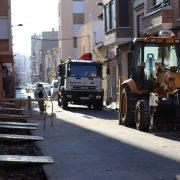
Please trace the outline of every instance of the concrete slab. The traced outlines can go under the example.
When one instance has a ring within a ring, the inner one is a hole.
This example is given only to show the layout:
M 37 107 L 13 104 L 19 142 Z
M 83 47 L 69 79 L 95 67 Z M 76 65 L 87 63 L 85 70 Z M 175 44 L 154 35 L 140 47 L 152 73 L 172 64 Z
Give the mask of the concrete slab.
M 39 123 L 26 123 L 14 122 L 0 121 L 0 125 L 8 125 L 21 126 L 31 126 L 35 127 L 39 126 Z
M 44 140 L 43 137 L 39 136 L 35 136 L 25 135 L 21 135 L 7 134 L 0 134 L 0 140 L 17 141 L 15 140 L 22 141 L 43 141 Z
M 12 129 L 25 130 L 35 130 L 38 128 L 36 127 L 22 126 L 18 126 L 8 125 L 0 125 L 0 129 Z
M 27 111 L 27 109 L 17 108 L 6 108 L 2 107 L 1 109 L 0 107 L 0 110 L 8 110 L 21 111 Z
M 19 119 L 23 119 L 27 118 L 23 115 L 7 114 L 0 114 L 0 119 L 8 119 L 12 118 Z
M 0 155 L 0 162 L 1 162 L 4 164 L 2 165 L 7 164 L 12 164 L 10 165 L 17 164 L 50 164 L 54 163 L 54 159 L 53 161 L 52 157 L 48 156 L 28 156 L 12 155 Z

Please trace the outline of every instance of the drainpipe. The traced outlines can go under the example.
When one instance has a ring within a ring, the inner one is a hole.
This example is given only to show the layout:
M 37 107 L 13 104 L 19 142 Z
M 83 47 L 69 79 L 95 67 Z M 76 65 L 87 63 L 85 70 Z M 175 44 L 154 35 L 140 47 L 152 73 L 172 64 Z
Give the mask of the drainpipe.
M 3 72 L 2 63 L 0 63 L 0 97 L 2 100 L 3 96 L 3 82 L 2 75 L 3 74 L 2 70 Z

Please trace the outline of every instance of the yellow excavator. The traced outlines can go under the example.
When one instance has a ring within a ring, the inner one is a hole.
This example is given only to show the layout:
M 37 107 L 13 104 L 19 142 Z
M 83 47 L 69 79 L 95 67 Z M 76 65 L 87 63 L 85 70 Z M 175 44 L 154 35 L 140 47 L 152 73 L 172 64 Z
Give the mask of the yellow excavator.
M 132 61 L 131 74 L 131 78 L 120 82 L 120 98 L 119 119 L 119 123 L 126 126 L 131 127 L 135 126 L 138 130 L 143 131 L 180 131 L 180 39 L 175 38 L 175 34 L 169 30 L 162 30 L 157 37 L 145 35 L 143 37 L 135 38 L 131 45 Z

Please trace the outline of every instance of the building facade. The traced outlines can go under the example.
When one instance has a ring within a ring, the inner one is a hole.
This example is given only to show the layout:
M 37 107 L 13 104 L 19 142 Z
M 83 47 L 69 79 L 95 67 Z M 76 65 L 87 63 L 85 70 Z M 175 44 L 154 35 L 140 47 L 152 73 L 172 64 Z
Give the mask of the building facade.
M 70 57 L 74 59 L 78 59 L 77 41 L 78 35 L 78 31 L 82 25 L 89 21 L 96 19 L 96 17 L 100 14 L 101 8 L 95 5 L 97 4 L 95 3 L 102 2 L 102 0 L 59 0 L 58 4 L 59 10 L 59 48 L 60 58 L 64 60 Z M 84 37 L 87 38 L 87 37 L 88 36 Z
M 107 90 L 105 90 L 107 95 L 107 101 L 116 101 L 118 98 L 117 94 L 119 90 L 119 76 L 124 76 L 129 79 L 131 72 L 131 59 L 132 59 L 129 47 L 131 42 L 132 42 L 133 38 L 138 37 L 142 33 L 146 33 L 150 35 L 157 36 L 160 31 L 164 29 L 171 30 L 176 33 L 177 37 L 180 37 L 180 0 L 126 0 L 128 1 L 120 0 L 103 0 L 103 7 L 104 11 L 103 15 L 104 19 L 104 42 L 101 46 L 97 46 L 96 50 L 101 54 L 102 47 L 107 49 L 107 53 L 105 57 L 105 61 L 104 63 L 107 69 L 106 74 L 107 74 L 106 83 Z
M 46 66 L 45 64 L 46 74 L 45 72 L 46 76 L 46 82 L 50 83 L 51 84 L 53 80 L 58 79 L 57 72 L 58 74 L 58 66 L 60 63 L 60 61 L 58 48 L 57 46 L 56 48 L 54 48 L 50 50 L 48 50 L 46 55 L 45 56 L 45 60 Z
M 9 0 L 1 0 L 0 3 L 0 98 L 5 97 L 13 97 L 15 96 L 14 89 L 14 76 L 13 59 L 12 44 L 11 19 L 11 1 Z M 13 88 L 13 92 L 12 90 Z
M 129 45 L 132 40 L 133 34 L 133 20 L 132 5 L 132 1 L 130 0 L 105 0 L 103 1 L 103 5 L 104 13 L 103 11 L 104 25 L 104 40 L 103 47 L 106 48 L 106 54 L 105 58 L 104 65 L 106 68 L 106 86 L 105 92 L 106 98 L 106 103 L 109 104 L 113 101 L 117 101 L 118 97 L 119 81 L 119 76 L 123 74 L 124 75 L 128 77 L 129 63 L 128 61 L 129 57 Z M 95 49 L 101 54 L 102 46 L 100 46 Z
M 88 22 L 79 29 L 78 34 L 79 37 L 85 37 L 83 38 L 78 38 L 77 41 L 78 53 L 78 57 L 79 57 L 86 53 L 91 53 L 93 55 L 93 59 L 97 60 L 101 60 L 101 57 L 99 57 L 99 53 L 98 55 L 94 50 L 94 46 L 95 48 L 96 46 L 104 41 L 104 36 L 103 34 L 104 30 L 103 25 L 103 21 L 101 20 L 93 20 Z
M 30 82 L 29 77 L 29 73 L 28 58 L 23 55 L 19 54 L 15 54 L 15 59 L 14 57 L 15 61 L 14 67 L 15 73 L 15 83 L 18 84 L 24 84 L 28 82 Z
M 134 14 L 134 34 L 135 38 L 139 33 L 145 32 L 150 35 L 158 35 L 158 33 L 162 30 L 171 30 L 176 33 L 177 36 L 180 37 L 180 28 L 179 30 L 180 24 L 180 1 L 178 0 L 134 0 L 133 6 Z
M 36 34 L 31 37 L 31 78 L 32 82 L 42 81 L 45 82 L 46 80 L 46 64 L 45 57 L 47 53 L 47 51 L 52 49 L 56 47 L 58 47 L 58 31 L 55 31 L 53 28 L 52 31 L 42 32 L 42 34 L 40 35 L 36 35 Z

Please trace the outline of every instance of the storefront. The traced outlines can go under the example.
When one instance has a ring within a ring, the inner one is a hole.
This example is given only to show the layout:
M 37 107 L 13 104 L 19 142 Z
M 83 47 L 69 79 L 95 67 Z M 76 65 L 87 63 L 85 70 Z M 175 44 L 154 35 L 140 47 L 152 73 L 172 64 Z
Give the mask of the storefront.
M 15 84 L 14 75 L 14 71 L 13 56 L 11 55 L 0 55 L 0 98 L 14 98 L 15 96 Z

